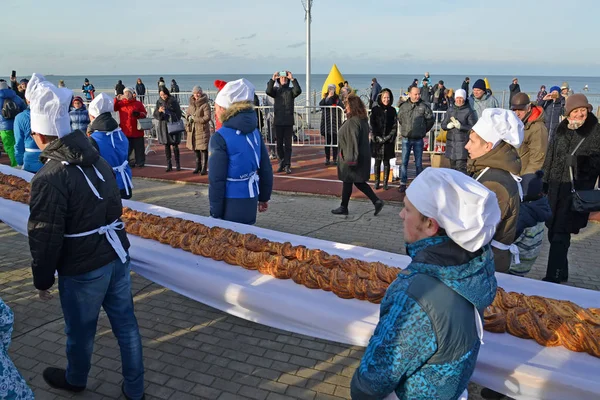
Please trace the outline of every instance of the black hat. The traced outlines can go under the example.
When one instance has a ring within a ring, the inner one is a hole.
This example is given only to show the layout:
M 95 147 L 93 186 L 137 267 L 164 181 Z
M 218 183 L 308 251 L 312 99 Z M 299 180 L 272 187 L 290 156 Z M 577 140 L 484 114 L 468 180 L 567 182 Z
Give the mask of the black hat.
M 88 78 L 85 78 L 84 82 L 89 82 Z
M 524 197 L 524 201 L 531 201 L 539 199 L 541 195 L 543 188 L 543 181 L 542 179 L 544 174 L 542 170 L 538 170 L 533 174 L 527 174 L 523 176 L 521 184 L 525 195 Z

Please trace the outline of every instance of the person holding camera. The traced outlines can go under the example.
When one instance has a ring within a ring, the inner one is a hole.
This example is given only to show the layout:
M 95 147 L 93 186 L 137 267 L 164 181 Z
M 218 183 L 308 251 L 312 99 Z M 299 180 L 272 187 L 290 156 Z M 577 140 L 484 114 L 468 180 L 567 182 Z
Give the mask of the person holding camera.
M 277 172 L 284 172 L 291 174 L 292 139 L 294 134 L 293 130 L 294 122 L 294 99 L 302 93 L 301 87 L 290 71 L 282 71 L 280 72 L 275 72 L 267 84 L 266 94 L 274 99 L 274 122 L 277 144 L 277 155 L 280 160 L 280 164 Z M 290 88 L 290 81 L 294 85 Z M 278 87 L 275 85 L 278 80 Z
M 128 87 L 124 89 L 123 94 L 116 97 L 114 101 L 114 110 L 119 113 L 120 126 L 128 140 L 128 158 L 130 167 L 144 167 L 145 163 L 144 130 L 138 129 L 138 120 L 146 117 L 147 113 L 143 103 L 138 100 L 134 97 L 135 89 Z
M 546 94 L 538 105 L 544 109 L 545 115 L 545 122 L 549 136 L 549 140 L 551 140 L 561 120 L 561 116 L 564 114 L 566 98 L 562 96 L 560 87 L 556 86 L 552 86 L 548 94 Z

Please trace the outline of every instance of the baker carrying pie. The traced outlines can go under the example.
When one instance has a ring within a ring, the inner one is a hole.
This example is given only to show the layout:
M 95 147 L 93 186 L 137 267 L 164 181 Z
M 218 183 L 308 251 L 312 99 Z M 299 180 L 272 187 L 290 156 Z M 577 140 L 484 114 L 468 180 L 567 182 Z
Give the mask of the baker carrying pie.
M 40 160 L 44 165 L 32 179 L 28 232 L 32 263 L 33 280 L 41 300 L 52 299 L 49 289 L 55 284 L 55 271 L 58 272 L 59 295 L 65 320 L 67 368 L 47 367 L 43 372 L 43 379 L 53 388 L 76 392 L 85 390 L 90 367 L 97 322 L 101 306 L 106 311 L 121 349 L 123 382 L 122 389 L 126 399 L 140 399 L 144 397 L 144 374 L 141 339 L 134 311 L 131 287 L 128 249 L 130 245 L 121 220 L 122 202 L 113 169 L 99 154 L 85 134 L 78 130 L 71 132 L 68 108 L 73 94 L 70 90 L 56 87 L 42 76 L 34 74 L 27 88 L 26 97 L 30 101 L 32 134 L 36 143 L 41 150 Z
M 394 398 L 405 399 L 452 399 L 465 398 L 467 385 L 474 370 L 483 333 L 482 320 L 483 310 L 492 303 L 497 289 L 492 251 L 489 245 L 500 218 L 500 211 L 495 194 L 478 182 L 461 172 L 453 170 L 426 168 L 406 190 L 405 206 L 400 214 L 407 251 L 412 261 L 389 287 L 381 303 L 379 322 L 351 382 L 351 398 L 355 400 Z
M 215 114 L 223 126 L 209 140 L 209 191 L 210 213 L 212 217 L 245 224 L 252 224 L 256 222 L 257 211 L 263 212 L 267 210 L 272 190 L 273 174 L 268 152 L 257 126 L 257 116 L 253 106 L 255 87 L 244 78 L 227 83 L 220 91 L 215 100 Z

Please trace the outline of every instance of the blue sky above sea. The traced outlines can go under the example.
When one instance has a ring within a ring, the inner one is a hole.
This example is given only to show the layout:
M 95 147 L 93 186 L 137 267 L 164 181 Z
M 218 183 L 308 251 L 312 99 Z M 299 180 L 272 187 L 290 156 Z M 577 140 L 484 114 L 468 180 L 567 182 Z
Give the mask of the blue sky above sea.
M 67 1 L 2 0 L 3 32 L 14 32 L 9 40 L 3 40 L 3 55 L 0 59 L 0 75 L 7 75 L 15 69 L 21 77 L 36 72 L 60 75 L 164 75 L 187 74 L 266 74 L 285 69 L 301 74 L 305 73 L 306 41 L 304 11 L 300 0 L 260 1 L 221 0 L 217 2 L 190 0 L 167 2 L 163 0 L 105 0 L 101 2 Z M 528 2 L 511 0 L 496 2 L 480 0 L 434 0 L 427 2 L 400 0 L 382 0 L 375 2 L 360 0 L 333 1 L 315 0 L 313 7 L 312 32 L 312 73 L 326 75 L 334 62 L 346 74 L 409 74 L 419 76 L 426 70 L 435 75 L 466 75 L 596 76 L 600 66 L 600 55 L 594 47 L 600 28 L 594 19 L 600 10 L 600 2 L 588 0 Z

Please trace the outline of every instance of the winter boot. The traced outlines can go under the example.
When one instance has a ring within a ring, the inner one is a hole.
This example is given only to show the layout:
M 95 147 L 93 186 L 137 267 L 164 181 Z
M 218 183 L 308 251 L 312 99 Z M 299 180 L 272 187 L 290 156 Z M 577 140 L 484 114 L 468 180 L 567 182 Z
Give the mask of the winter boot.
M 181 170 L 180 159 L 180 154 L 179 150 L 178 145 L 174 145 L 174 150 L 173 148 L 175 160 L 176 170 L 179 171 Z
M 389 188 L 388 184 L 390 172 L 390 166 L 384 166 L 384 179 L 383 188 L 384 190 L 388 190 Z
M 196 166 L 192 173 L 194 174 L 198 174 L 199 173 L 202 166 L 200 155 L 200 151 L 199 150 L 195 150 L 197 151 L 194 151 L 195 155 L 195 164 Z
M 381 165 L 381 161 L 377 159 L 375 159 L 374 173 L 375 175 L 375 190 L 376 190 L 380 189 L 380 185 Z
M 202 167 L 200 173 L 200 175 L 207 175 L 208 157 L 208 150 L 204 150 L 202 151 L 201 152 L 201 163 Z
M 166 168 L 165 172 L 169 172 L 172 171 L 172 159 L 171 146 L 169 145 L 165 145 L 165 152 L 167 164 L 167 168 Z

